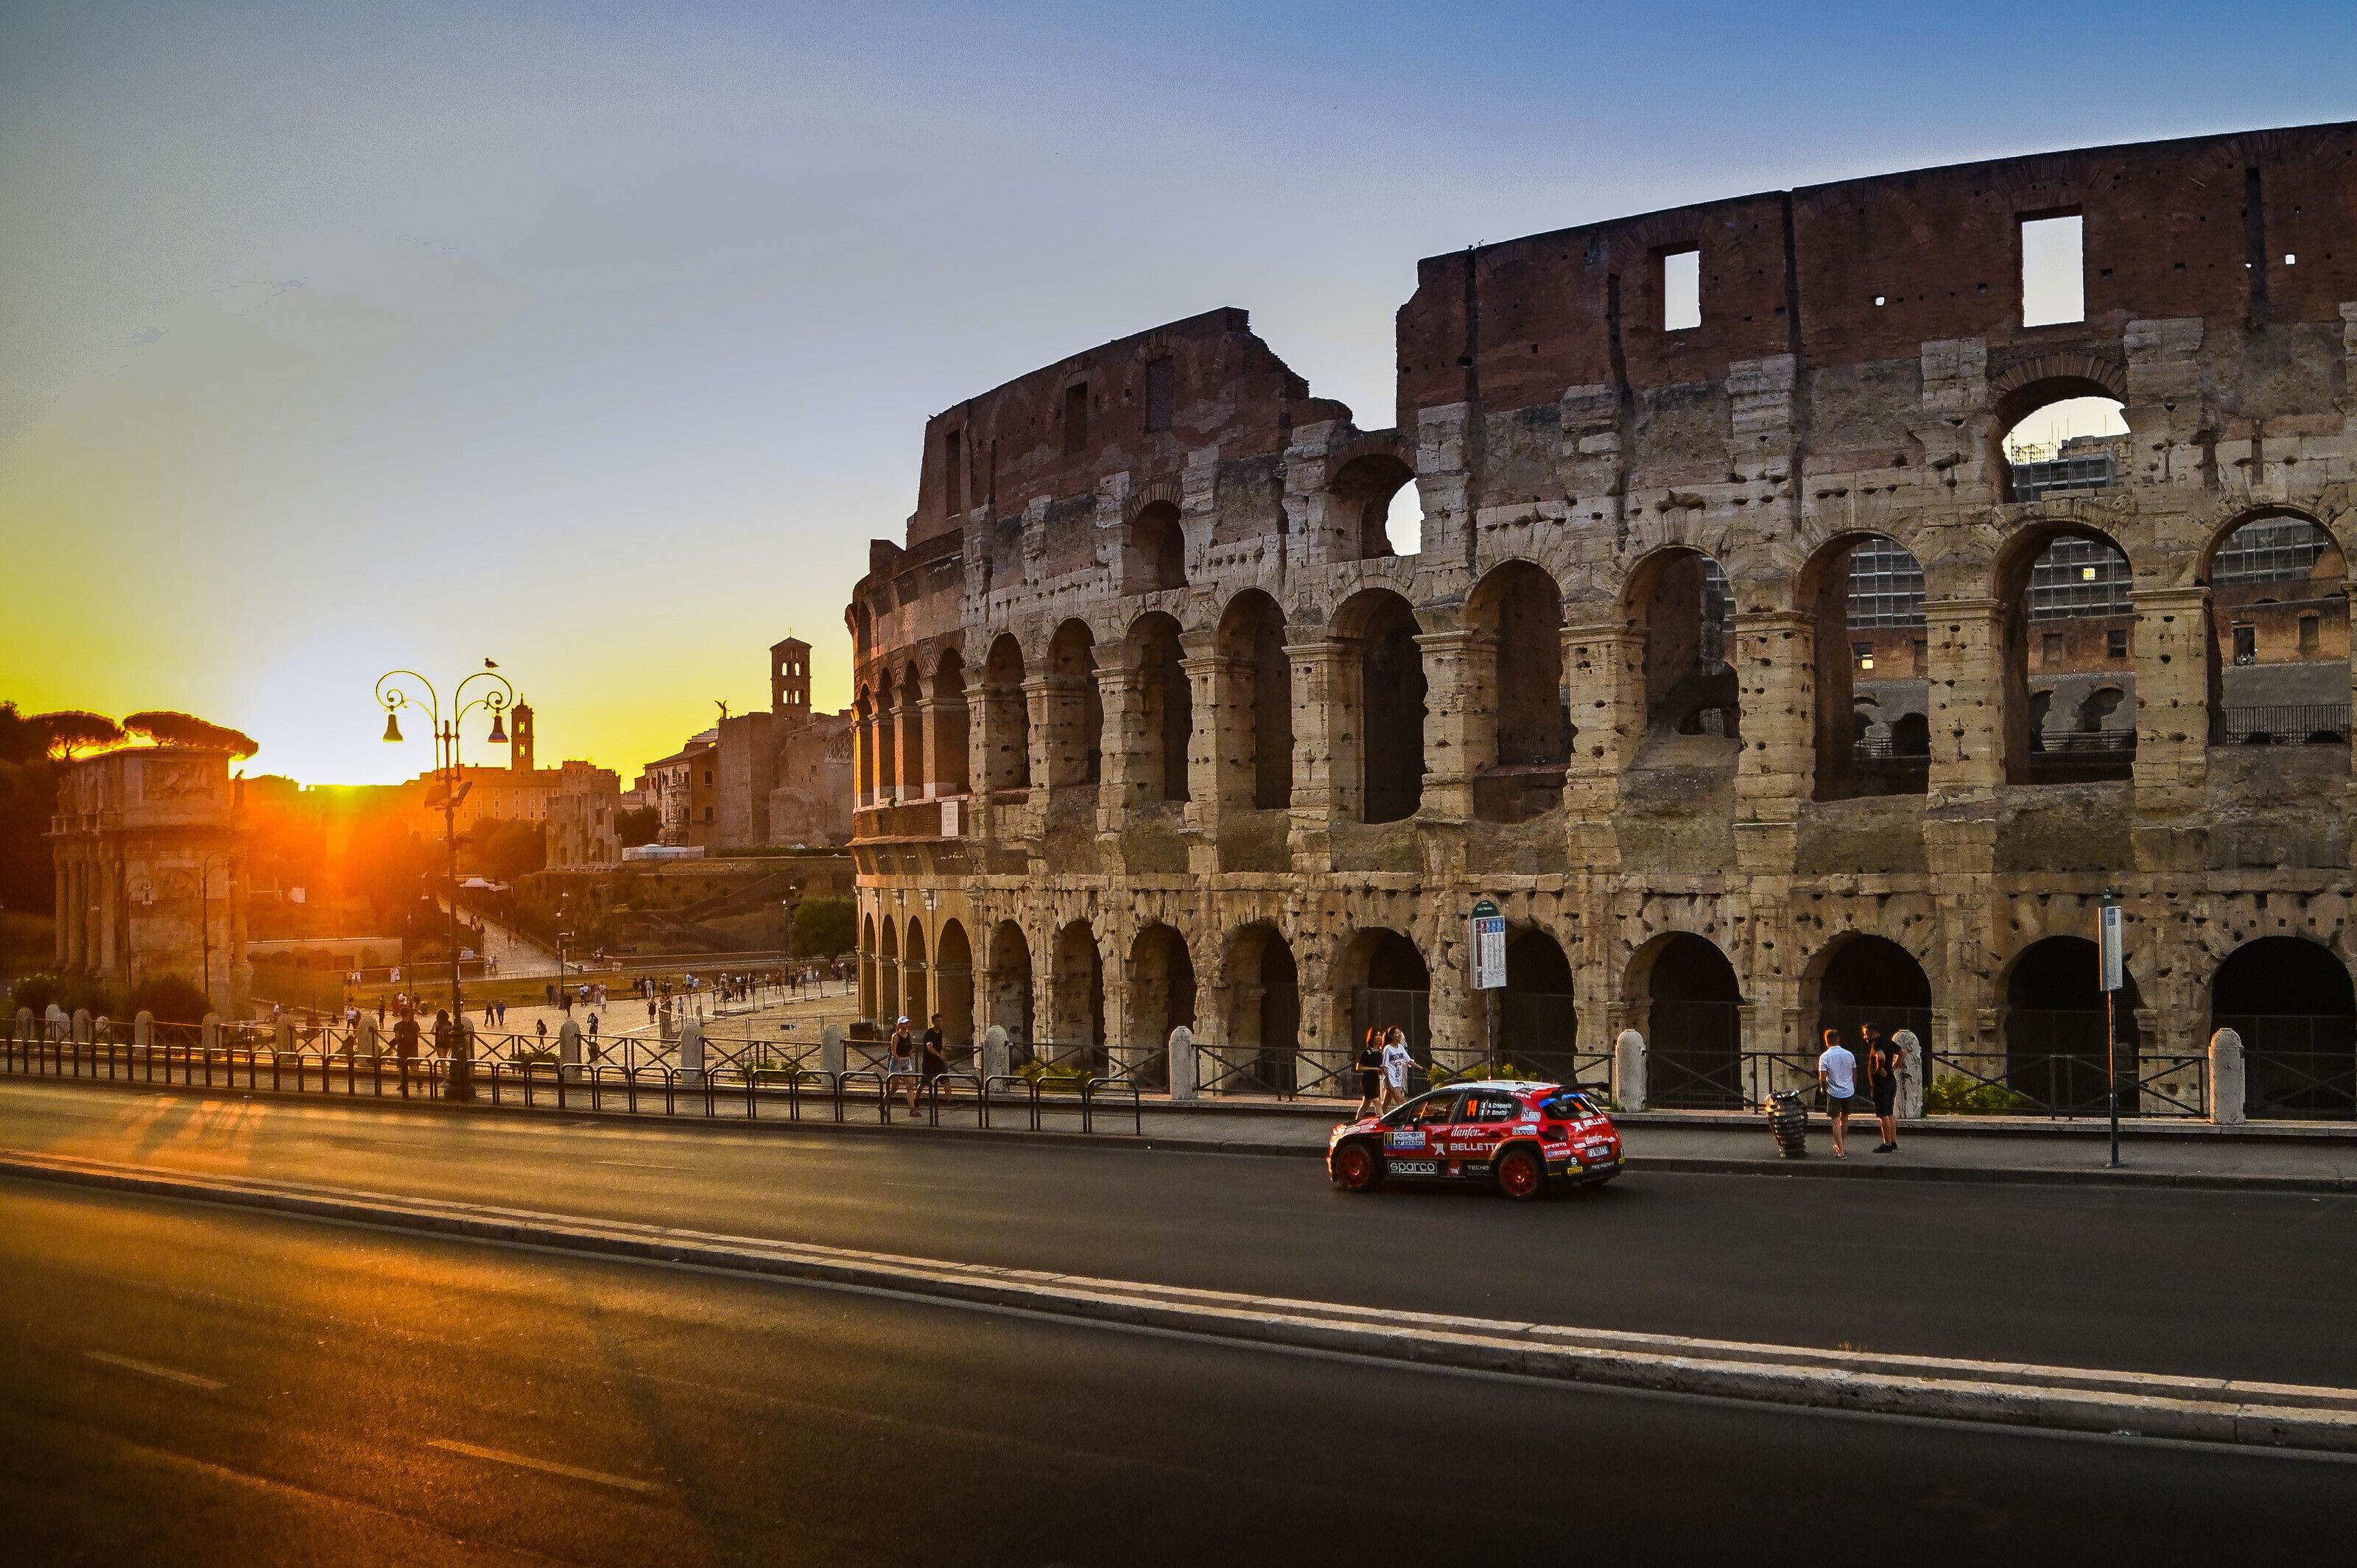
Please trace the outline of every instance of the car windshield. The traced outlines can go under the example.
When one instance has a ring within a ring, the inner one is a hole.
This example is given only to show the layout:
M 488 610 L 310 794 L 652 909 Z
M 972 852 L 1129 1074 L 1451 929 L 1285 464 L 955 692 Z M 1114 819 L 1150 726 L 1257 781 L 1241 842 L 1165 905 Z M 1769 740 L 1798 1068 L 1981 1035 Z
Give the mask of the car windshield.
M 1445 1123 L 1454 1120 L 1454 1111 L 1460 1095 L 1456 1090 L 1442 1090 L 1411 1102 L 1394 1114 L 1393 1125 L 1423 1125 Z

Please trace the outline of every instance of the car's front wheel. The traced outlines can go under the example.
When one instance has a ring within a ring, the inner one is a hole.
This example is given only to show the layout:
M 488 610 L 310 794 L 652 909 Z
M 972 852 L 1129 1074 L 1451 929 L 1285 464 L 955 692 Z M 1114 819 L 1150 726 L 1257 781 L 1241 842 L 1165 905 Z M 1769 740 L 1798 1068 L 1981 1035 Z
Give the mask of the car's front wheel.
M 1545 1190 L 1545 1172 L 1544 1163 L 1535 1152 L 1525 1146 L 1507 1150 L 1499 1159 L 1496 1167 L 1496 1181 L 1501 1191 L 1509 1197 L 1523 1200 L 1539 1197 Z
M 1372 1145 L 1361 1140 L 1351 1140 L 1338 1146 L 1331 1158 L 1331 1177 L 1336 1186 L 1348 1192 L 1366 1192 L 1376 1187 L 1382 1178 L 1382 1160 Z

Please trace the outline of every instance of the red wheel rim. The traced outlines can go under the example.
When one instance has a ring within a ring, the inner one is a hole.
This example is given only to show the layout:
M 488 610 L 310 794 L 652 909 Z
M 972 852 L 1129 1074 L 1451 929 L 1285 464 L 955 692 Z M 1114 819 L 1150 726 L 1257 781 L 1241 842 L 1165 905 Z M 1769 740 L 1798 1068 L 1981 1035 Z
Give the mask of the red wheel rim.
M 1367 1151 L 1361 1147 L 1353 1144 L 1339 1151 L 1336 1159 L 1337 1172 L 1343 1185 L 1352 1187 L 1363 1186 L 1371 1174 L 1372 1160 Z
M 1539 1184 L 1539 1174 L 1534 1162 L 1525 1155 L 1509 1155 L 1501 1173 L 1502 1184 L 1511 1195 L 1523 1197 L 1535 1191 Z

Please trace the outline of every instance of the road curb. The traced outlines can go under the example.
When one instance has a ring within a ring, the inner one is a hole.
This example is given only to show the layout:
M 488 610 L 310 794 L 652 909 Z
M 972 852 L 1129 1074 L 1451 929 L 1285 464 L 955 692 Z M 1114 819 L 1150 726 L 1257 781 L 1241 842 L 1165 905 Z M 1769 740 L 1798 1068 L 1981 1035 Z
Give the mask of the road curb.
M 1247 1343 L 1318 1350 L 1437 1368 L 1507 1373 L 1599 1386 L 2016 1427 L 2136 1435 L 2334 1453 L 2357 1453 L 2357 1391 L 1749 1344 L 1383 1310 L 959 1263 L 247 1178 L 198 1176 L 102 1161 L 0 1149 L 0 1174 L 91 1188 L 220 1204 L 631 1261 L 679 1263 L 773 1278 L 834 1284 Z

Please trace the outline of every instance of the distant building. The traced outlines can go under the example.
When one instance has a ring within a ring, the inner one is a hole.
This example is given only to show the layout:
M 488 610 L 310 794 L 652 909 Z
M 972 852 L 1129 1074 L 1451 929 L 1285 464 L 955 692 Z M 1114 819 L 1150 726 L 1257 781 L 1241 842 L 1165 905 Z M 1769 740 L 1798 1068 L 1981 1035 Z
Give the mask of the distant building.
M 639 783 L 645 803 L 659 807 L 662 846 L 705 848 L 718 854 L 740 848 L 846 843 L 851 833 L 853 714 L 816 714 L 811 708 L 810 644 L 790 638 L 770 647 L 771 710 L 724 718 L 716 727 L 693 737 L 680 752 L 646 765 Z
M 557 768 L 539 769 L 534 766 L 534 712 L 529 704 L 518 704 L 509 713 L 509 756 L 506 767 L 468 766 L 457 770 L 461 793 L 455 811 L 455 826 L 462 833 L 479 823 L 508 821 L 536 822 L 548 828 L 548 865 L 556 868 L 582 868 L 619 863 L 619 845 L 617 823 L 621 793 L 619 774 L 582 759 L 565 759 Z M 420 775 L 412 784 L 421 838 L 438 843 L 443 832 L 442 775 L 437 770 Z

